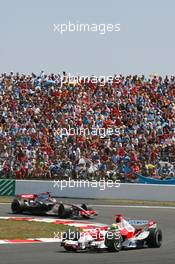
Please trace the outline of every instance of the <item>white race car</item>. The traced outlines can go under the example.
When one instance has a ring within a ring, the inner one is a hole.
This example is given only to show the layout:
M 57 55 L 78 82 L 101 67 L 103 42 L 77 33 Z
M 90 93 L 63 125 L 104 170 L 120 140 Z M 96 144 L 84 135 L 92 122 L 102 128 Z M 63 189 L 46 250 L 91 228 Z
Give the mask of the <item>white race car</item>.
M 109 251 L 114 251 L 118 252 L 122 249 L 127 248 L 142 248 L 146 247 L 155 248 L 159 248 L 162 243 L 162 231 L 158 227 L 156 221 L 138 220 L 127 220 L 121 215 L 117 215 L 116 222 L 109 227 L 105 230 L 96 229 L 85 232 L 66 232 L 62 240 L 61 244 L 66 250 L 71 251 L 77 251 L 95 249 L 105 249 Z

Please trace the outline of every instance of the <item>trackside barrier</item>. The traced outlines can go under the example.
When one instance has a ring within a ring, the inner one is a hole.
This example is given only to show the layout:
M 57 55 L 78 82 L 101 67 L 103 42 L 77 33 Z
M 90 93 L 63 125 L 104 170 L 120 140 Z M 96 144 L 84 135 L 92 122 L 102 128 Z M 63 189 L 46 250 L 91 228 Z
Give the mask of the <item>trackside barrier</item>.
M 0 179 L 0 196 L 14 196 L 15 194 L 15 184 L 16 180 L 12 179 Z
M 74 186 L 76 187 L 66 187 L 61 190 L 55 181 L 26 180 L 16 180 L 16 189 L 15 194 L 30 193 L 37 193 L 49 191 L 56 197 L 81 198 L 107 199 L 126 199 L 136 200 L 159 201 L 175 201 L 175 185 L 146 184 L 121 183 L 118 187 L 110 187 L 105 186 L 102 191 L 98 186 L 98 188 L 85 186 L 81 187 Z

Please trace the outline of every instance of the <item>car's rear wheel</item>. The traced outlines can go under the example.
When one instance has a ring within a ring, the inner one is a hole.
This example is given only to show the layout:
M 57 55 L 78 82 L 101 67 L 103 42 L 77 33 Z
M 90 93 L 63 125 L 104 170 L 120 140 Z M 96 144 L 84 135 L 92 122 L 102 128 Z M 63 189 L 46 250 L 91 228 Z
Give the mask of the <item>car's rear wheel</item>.
M 72 207 L 68 205 L 60 204 L 58 210 L 58 216 L 61 218 L 66 218 L 71 216 L 72 214 Z
M 14 214 L 21 213 L 23 212 L 23 205 L 24 205 L 23 201 L 18 200 L 14 200 L 11 205 L 11 209 Z
M 161 247 L 162 243 L 162 233 L 161 229 L 154 228 L 156 229 L 150 229 L 150 233 L 146 241 L 147 241 L 147 244 L 149 248 L 157 248 Z
M 105 237 L 105 244 L 109 251 L 115 252 L 119 252 L 122 248 L 122 239 L 121 235 L 117 232 L 108 232 Z

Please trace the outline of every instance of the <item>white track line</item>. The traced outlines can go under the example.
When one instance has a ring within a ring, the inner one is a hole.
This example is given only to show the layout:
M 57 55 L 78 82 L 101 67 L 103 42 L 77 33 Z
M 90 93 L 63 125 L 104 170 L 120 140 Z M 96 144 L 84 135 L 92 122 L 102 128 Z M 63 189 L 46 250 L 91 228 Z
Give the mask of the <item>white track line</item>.
M 138 205 L 100 205 L 94 204 L 89 206 L 97 207 L 101 207 L 106 208 L 104 207 L 111 208 L 118 208 L 116 207 L 121 208 L 136 208 L 151 209 L 175 209 L 175 205 L 174 207 L 172 206 L 154 206 Z

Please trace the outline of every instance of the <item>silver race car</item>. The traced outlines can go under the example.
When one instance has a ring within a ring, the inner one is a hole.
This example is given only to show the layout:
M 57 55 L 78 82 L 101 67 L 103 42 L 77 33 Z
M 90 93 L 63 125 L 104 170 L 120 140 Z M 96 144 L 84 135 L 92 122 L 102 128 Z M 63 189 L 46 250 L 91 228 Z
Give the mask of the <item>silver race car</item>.
M 80 217 L 85 218 L 90 218 L 97 215 L 96 211 L 90 208 L 85 204 L 80 205 L 74 204 L 63 203 L 58 201 L 53 197 L 51 195 L 48 191 L 44 193 L 36 194 L 25 194 L 17 195 L 12 202 L 11 207 L 12 212 L 16 214 L 19 213 L 43 214 L 50 215 L 55 215 L 61 218 L 75 217 L 78 218 Z

